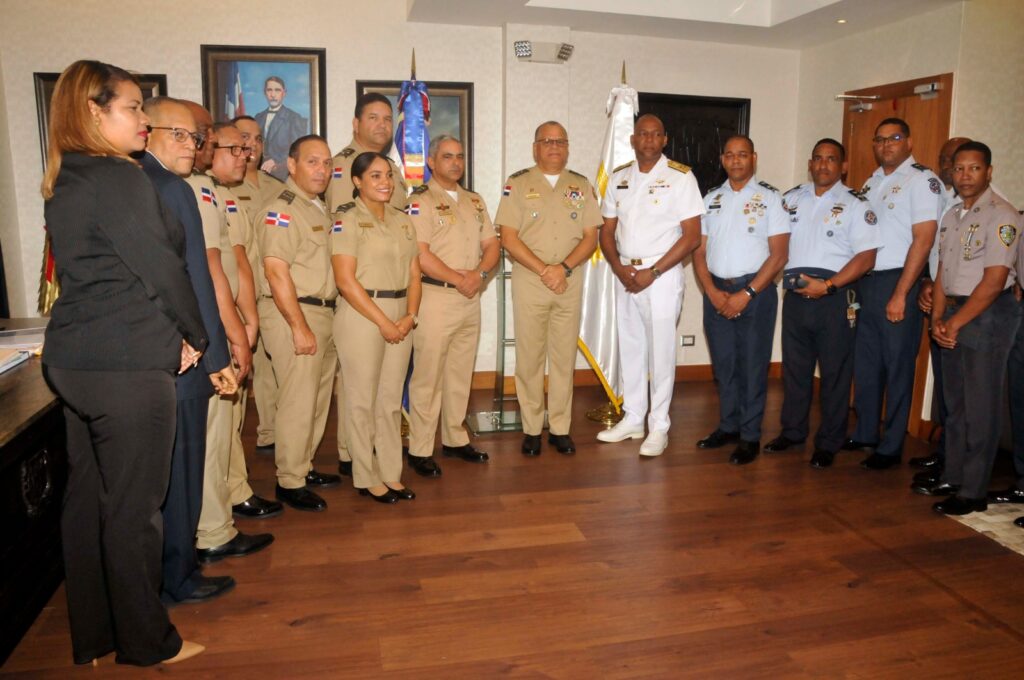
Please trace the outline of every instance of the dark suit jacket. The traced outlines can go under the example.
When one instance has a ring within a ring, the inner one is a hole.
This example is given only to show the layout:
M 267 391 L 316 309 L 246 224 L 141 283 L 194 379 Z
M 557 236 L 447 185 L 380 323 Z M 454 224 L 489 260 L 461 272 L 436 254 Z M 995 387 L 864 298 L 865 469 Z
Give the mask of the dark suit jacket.
M 308 134 L 309 128 L 307 119 L 284 105 L 276 112 L 270 124 L 270 129 L 264 132 L 264 159 L 270 158 L 274 160 L 277 166 L 272 175 L 284 182 L 288 176 L 287 159 L 290 146 L 295 139 Z M 266 120 L 269 110 L 258 112 L 254 117 L 262 130 L 266 128 Z
M 43 363 L 57 368 L 110 371 L 149 370 L 178 370 L 182 336 L 196 349 L 205 350 L 209 341 L 183 259 L 185 243 L 183 229 L 160 202 L 155 189 L 137 165 L 125 159 L 65 153 L 52 198 L 46 202 L 44 212 L 62 291 L 52 310 L 44 347 Z
M 163 203 L 174 215 L 185 231 L 185 259 L 192 287 L 197 298 L 204 325 L 207 330 L 210 343 L 198 367 L 188 370 L 177 378 L 177 399 L 208 397 L 214 393 L 208 375 L 225 368 L 230 362 L 227 339 L 220 317 L 209 268 L 201 219 L 194 192 L 184 180 L 167 169 L 151 154 L 147 152 L 141 158 L 142 168 L 157 190 Z

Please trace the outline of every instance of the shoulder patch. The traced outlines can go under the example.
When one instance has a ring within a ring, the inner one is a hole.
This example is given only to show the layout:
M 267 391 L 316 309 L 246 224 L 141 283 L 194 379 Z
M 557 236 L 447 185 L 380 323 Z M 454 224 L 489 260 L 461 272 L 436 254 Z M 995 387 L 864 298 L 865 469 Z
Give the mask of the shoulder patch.
M 1013 244 L 1017 234 L 1016 226 L 1012 224 L 1003 224 L 998 227 L 998 233 L 1000 241 L 1008 248 Z
M 286 190 L 282 191 L 278 198 L 285 201 L 289 204 L 293 202 L 296 196 L 292 191 L 286 189 Z
M 799 184 L 784 192 L 784 196 L 794 192 L 801 188 L 802 184 Z M 851 193 L 855 193 L 852 191 L 851 189 Z
M 761 186 L 765 188 L 775 192 L 778 193 L 779 191 L 777 188 L 768 183 L 764 181 L 759 181 L 759 186 Z
M 616 173 L 631 166 L 635 163 L 635 161 L 631 161 L 614 168 L 612 172 Z
M 520 170 L 510 175 L 510 178 L 515 178 L 525 174 L 529 171 L 529 167 L 524 169 Z
M 722 183 L 708 189 L 707 194 L 711 194 L 713 192 L 717 191 L 723 187 L 724 187 L 725 183 L 725 182 Z
M 351 147 L 346 147 L 338 154 L 343 158 L 347 158 L 351 156 L 355 153 L 355 149 Z
M 339 212 L 344 213 L 352 209 L 355 205 L 355 201 L 351 201 L 340 205 L 335 209 L 335 212 Z
M 684 164 L 673 160 L 669 160 L 667 164 L 671 168 L 685 174 L 690 172 L 691 168 Z
M 418 186 L 411 191 L 412 195 L 416 195 L 426 193 L 430 188 L 425 184 L 421 184 L 423 185 Z
M 566 170 L 571 174 L 575 175 L 584 179 L 587 179 L 586 176 L 580 173 L 570 169 Z
M 926 171 L 930 170 L 929 168 L 919 163 L 914 163 L 913 162 L 912 167 L 920 171 Z
M 847 192 L 851 195 L 855 197 L 860 201 L 867 202 L 867 200 L 861 192 L 854 189 L 851 189 Z

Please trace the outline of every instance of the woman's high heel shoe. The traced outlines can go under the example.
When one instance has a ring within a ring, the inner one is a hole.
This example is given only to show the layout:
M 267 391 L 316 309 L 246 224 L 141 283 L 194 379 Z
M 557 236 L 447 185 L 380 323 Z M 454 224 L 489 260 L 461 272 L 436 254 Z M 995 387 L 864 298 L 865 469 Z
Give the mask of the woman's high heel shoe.
M 388 488 L 391 492 L 396 494 L 400 499 L 411 500 L 415 498 L 416 494 L 410 489 L 406 487 L 401 489 L 394 489 L 389 486 Z

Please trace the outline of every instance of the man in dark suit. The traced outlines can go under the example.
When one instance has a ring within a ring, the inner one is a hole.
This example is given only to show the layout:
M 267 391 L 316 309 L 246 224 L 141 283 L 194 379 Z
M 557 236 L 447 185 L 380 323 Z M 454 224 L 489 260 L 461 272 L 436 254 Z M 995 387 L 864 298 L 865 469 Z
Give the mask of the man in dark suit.
M 287 163 L 288 152 L 291 145 L 296 139 L 309 133 L 308 120 L 283 104 L 286 94 L 286 88 L 283 79 L 277 76 L 269 76 L 265 82 L 264 92 L 269 108 L 256 114 L 255 118 L 264 135 L 264 159 L 262 169 L 283 182 L 288 176 Z
M 164 505 L 163 599 L 175 602 L 198 602 L 211 599 L 230 590 L 236 584 L 231 576 L 206 577 L 202 575 L 195 550 L 195 538 L 202 501 L 208 399 L 214 393 L 231 394 L 238 388 L 210 276 L 201 222 L 193 192 L 181 177 L 191 173 L 198 135 L 194 118 L 185 105 L 167 97 L 155 97 L 145 102 L 144 109 L 151 122 L 146 152 L 141 159 L 141 166 L 156 188 L 162 201 L 183 225 L 186 236 L 186 264 L 210 342 L 199 366 L 178 376 L 176 383 L 177 403 L 177 423 L 169 486 Z

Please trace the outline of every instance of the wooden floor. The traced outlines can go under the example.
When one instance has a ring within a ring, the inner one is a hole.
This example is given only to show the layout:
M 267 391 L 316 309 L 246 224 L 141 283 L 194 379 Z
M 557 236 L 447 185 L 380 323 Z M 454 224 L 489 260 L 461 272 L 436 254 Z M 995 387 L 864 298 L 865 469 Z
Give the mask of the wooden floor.
M 274 520 L 238 523 L 246 532 L 273 531 L 278 540 L 265 552 L 207 567 L 210 575 L 232 574 L 239 583 L 234 592 L 212 603 L 176 607 L 171 616 L 183 636 L 207 645 L 208 652 L 180 666 L 144 670 L 115 666 L 109 656 L 96 668 L 72 666 L 64 592 L 58 591 L 1 672 L 33 677 L 146 677 L 160 673 L 192 678 L 901 678 L 1024 678 L 1024 558 L 950 519 L 933 514 L 930 499 L 909 492 L 910 468 L 871 473 L 858 467 L 861 454 L 842 453 L 833 469 L 818 472 L 807 465 L 810 452 L 768 455 L 741 469 L 727 464 L 728 451 L 698 452 L 693 442 L 714 428 L 716 403 L 711 383 L 687 383 L 677 386 L 669 451 L 659 459 L 639 460 L 638 443 L 596 444 L 597 426 L 582 415 L 601 400 L 595 388 L 578 389 L 573 433 L 581 449 L 572 459 L 546 449 L 538 460 L 519 455 L 520 434 L 490 436 L 473 442 L 492 454 L 487 466 L 441 460 L 444 477 L 427 481 L 408 472 L 404 479 L 419 498 L 388 507 L 357 496 L 348 486 L 325 491 L 329 511 L 313 515 L 291 511 Z M 258 493 L 273 495 L 273 461 L 253 454 L 250 473 Z M 764 440 L 776 435 L 782 385 L 772 380 Z M 333 417 L 317 462 L 322 470 L 333 470 Z M 476 408 L 489 408 L 487 393 L 474 394 Z M 255 417 L 248 418 L 246 444 L 251 446 Z M 919 455 L 925 447 L 913 441 L 905 455 Z

